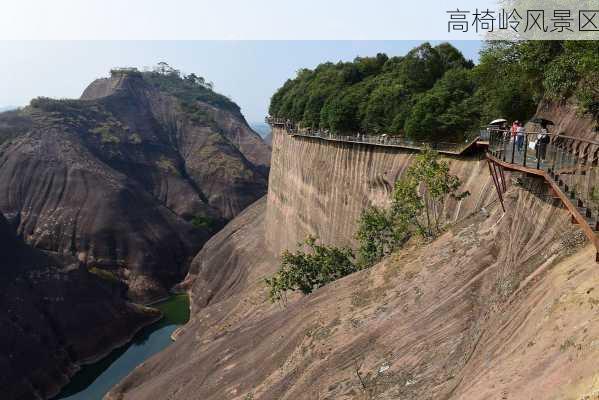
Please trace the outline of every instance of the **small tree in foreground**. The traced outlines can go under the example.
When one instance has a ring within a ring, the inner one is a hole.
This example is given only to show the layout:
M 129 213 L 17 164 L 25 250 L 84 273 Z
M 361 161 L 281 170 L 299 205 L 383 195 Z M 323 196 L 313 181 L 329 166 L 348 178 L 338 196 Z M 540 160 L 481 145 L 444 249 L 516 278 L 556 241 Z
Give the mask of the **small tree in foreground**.
M 282 265 L 278 272 L 265 280 L 269 290 L 269 298 L 271 302 L 286 301 L 286 292 L 298 290 L 305 294 L 347 275 L 374 264 L 382 258 L 395 250 L 410 237 L 411 233 L 418 233 L 425 237 L 434 237 L 441 232 L 441 213 L 444 199 L 449 196 L 459 199 L 468 196 L 469 192 L 459 193 L 458 189 L 461 184 L 459 178 L 449 173 L 449 167 L 447 163 L 438 159 L 438 153 L 426 147 L 402 178 L 397 181 L 393 193 L 392 204 L 389 209 L 370 207 L 363 212 L 358 222 L 357 238 L 360 243 L 357 262 L 351 249 L 317 244 L 315 237 L 308 237 L 295 253 L 284 251 L 282 255 Z
M 300 244 L 300 248 L 294 253 L 285 250 L 282 255 L 282 263 L 279 271 L 265 281 L 269 289 L 269 298 L 271 302 L 285 301 L 286 292 L 300 290 L 303 294 L 307 294 L 333 281 L 359 270 L 354 261 L 354 255 L 352 250 L 348 248 L 339 248 L 317 244 L 317 239 L 310 236 L 304 242 Z
M 406 207 L 398 202 L 407 201 L 416 214 L 413 220 L 419 231 L 424 237 L 435 237 L 440 231 L 440 221 L 443 202 L 447 196 L 460 200 L 468 196 L 469 192 L 457 192 L 462 183 L 458 177 L 450 174 L 448 162 L 440 161 L 438 153 L 427 146 L 416 158 L 415 162 L 407 171 L 408 190 L 414 191 L 398 196 L 398 187 L 403 184 L 396 185 L 393 208 Z
M 402 241 L 405 235 L 403 230 L 396 226 L 396 221 L 388 210 L 376 207 L 368 207 L 362 214 L 359 220 L 359 225 L 356 237 L 360 244 L 358 252 L 358 258 L 360 265 L 371 265 L 393 251 Z
M 434 237 L 441 232 L 441 214 L 443 202 L 448 195 L 458 199 L 468 196 L 469 192 L 459 193 L 458 190 L 461 185 L 459 178 L 449 173 L 449 167 L 447 163 L 438 159 L 438 153 L 429 148 L 425 148 L 422 153 L 417 156 L 415 161 L 408 169 L 403 177 L 396 182 L 393 193 L 391 208 L 387 210 L 372 207 L 365 210 L 359 220 L 359 226 L 356 237 L 360 243 L 359 254 L 360 263 L 364 265 L 371 265 L 396 249 L 414 232 L 425 237 Z

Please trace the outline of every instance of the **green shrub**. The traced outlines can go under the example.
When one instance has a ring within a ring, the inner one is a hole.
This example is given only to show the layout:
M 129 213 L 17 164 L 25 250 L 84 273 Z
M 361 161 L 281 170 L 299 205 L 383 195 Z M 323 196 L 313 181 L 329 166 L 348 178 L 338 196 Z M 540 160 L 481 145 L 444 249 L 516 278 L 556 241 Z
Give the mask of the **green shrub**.
M 141 135 L 137 133 L 132 133 L 129 137 L 129 142 L 136 145 L 139 144 L 141 144 L 143 140 L 142 139 Z
M 449 167 L 447 163 L 439 160 L 438 153 L 426 147 L 416 158 L 414 163 L 410 166 L 402 178 L 397 181 L 394 188 L 391 207 L 387 210 L 374 207 L 370 207 L 363 212 L 358 222 L 357 238 L 360 244 L 358 253 L 360 265 L 367 266 L 372 265 L 388 254 L 394 251 L 414 233 L 430 238 L 434 237 L 441 232 L 441 213 L 443 202 L 448 195 L 458 199 L 468 196 L 469 192 L 459 193 L 458 190 L 461 185 L 459 178 L 449 173 Z
M 418 228 L 418 232 L 424 236 L 433 237 L 440 233 L 440 215 L 444 199 L 449 195 L 459 200 L 469 195 L 469 192 L 458 193 L 461 182 L 459 178 L 449 173 L 449 166 L 447 162 L 439 160 L 439 154 L 433 150 L 427 147 L 421 153 L 417 155 L 415 161 L 407 171 L 405 178 L 401 179 L 394 193 L 392 212 L 397 217 L 405 218 L 407 223 L 413 223 Z
M 388 254 L 394 251 L 414 233 L 430 238 L 434 237 L 441 232 L 441 212 L 443 201 L 449 196 L 459 199 L 469 196 L 468 192 L 458 192 L 461 183 L 458 177 L 450 174 L 448 164 L 440 160 L 438 153 L 426 147 L 417 157 L 401 179 L 396 182 L 393 194 L 391 208 L 385 209 L 371 206 L 365 210 L 358 221 L 358 227 L 356 237 L 360 244 L 357 261 L 351 249 L 317 244 L 316 238 L 309 237 L 300 245 L 300 249 L 294 253 L 285 250 L 282 254 L 282 263 L 278 272 L 265 280 L 268 290 L 268 295 L 271 302 L 286 301 L 286 292 L 291 291 L 299 291 L 306 294 L 333 281 L 372 265 Z
M 407 233 L 406 230 L 400 228 L 391 214 L 389 210 L 376 207 L 368 207 L 362 214 L 358 223 L 358 229 L 356 237 L 360 244 L 358 252 L 358 259 L 360 264 L 365 266 L 373 264 L 396 249 L 401 244 Z
M 40 109 L 49 112 L 57 112 L 64 113 L 68 114 L 76 112 L 83 108 L 83 102 L 79 100 L 73 99 L 54 99 L 46 97 L 38 97 L 30 100 L 30 106 L 34 108 Z
M 172 160 L 168 158 L 163 155 L 161 155 L 159 160 L 157 161 L 156 162 L 157 167 L 166 172 L 172 174 L 177 175 L 180 173 L 179 172 L 176 166 Z
M 163 64 L 156 67 L 154 71 L 142 72 L 143 79 L 150 84 L 160 90 L 170 94 L 178 99 L 181 103 L 183 107 L 193 107 L 193 103 L 200 101 L 237 113 L 240 112 L 239 106 L 225 96 L 215 92 L 212 83 L 206 82 L 203 78 L 198 76 L 193 73 L 185 76 L 181 75 L 180 71 L 173 69 L 165 63 L 161 63 Z M 197 114 L 195 118 L 201 118 L 202 114 Z
M 100 136 L 101 143 L 106 144 L 116 144 L 120 143 L 120 139 L 116 132 L 114 128 L 112 128 L 110 124 L 102 124 L 90 130 L 91 134 L 92 133 Z
M 282 263 L 278 272 L 269 278 L 264 279 L 269 290 L 269 298 L 271 302 L 286 301 L 286 292 L 299 290 L 304 294 L 308 294 L 318 288 L 349 274 L 356 272 L 359 268 L 354 261 L 353 250 L 346 248 L 339 248 L 332 246 L 319 245 L 314 237 L 308 237 L 301 245 L 300 249 L 294 253 L 285 250 L 282 255 Z
M 191 222 L 193 227 L 197 229 L 213 229 L 215 224 L 215 220 L 213 218 L 206 216 L 201 215 L 197 215 L 192 218 Z

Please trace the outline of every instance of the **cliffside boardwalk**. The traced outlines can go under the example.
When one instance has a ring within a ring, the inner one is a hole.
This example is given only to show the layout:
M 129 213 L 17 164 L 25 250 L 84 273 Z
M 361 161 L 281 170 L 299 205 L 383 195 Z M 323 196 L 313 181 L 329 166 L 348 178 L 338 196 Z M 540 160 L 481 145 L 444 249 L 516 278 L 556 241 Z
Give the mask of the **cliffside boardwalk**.
M 275 118 L 267 117 L 265 121 L 273 127 L 282 128 L 291 136 L 316 138 L 324 141 L 339 142 L 347 142 L 411 150 L 420 151 L 426 144 L 441 154 L 452 155 L 457 156 L 465 153 L 477 146 L 480 137 L 477 135 L 469 135 L 465 141 L 461 143 L 441 142 L 433 143 L 421 141 L 417 141 L 402 137 L 396 137 L 385 135 L 368 135 L 357 133 L 353 135 L 341 135 L 332 133 L 327 131 L 315 130 L 307 128 L 300 129 L 293 123 L 282 118 Z
M 504 174 L 505 169 L 524 173 L 544 178 L 551 190 L 554 198 L 560 200 L 572 216 L 572 222 L 577 224 L 597 249 L 596 260 L 599 264 L 599 239 L 597 235 L 599 228 L 599 142 L 591 140 L 563 135 L 549 134 L 550 142 L 546 144 L 537 144 L 537 133 L 525 133 L 522 149 L 518 149 L 515 140 L 511 139 L 509 131 L 493 130 L 490 135 L 488 149 L 486 156 L 489 161 L 489 167 L 501 200 L 506 188 Z
M 265 121 L 273 127 L 281 129 L 293 137 L 304 137 L 333 142 L 343 142 L 419 151 L 427 145 L 442 154 L 453 156 L 463 155 L 475 149 L 485 151 L 490 173 L 497 191 L 498 197 L 504 210 L 503 194 L 508 189 L 504 170 L 516 171 L 543 178 L 551 190 L 554 199 L 559 200 L 572 216 L 572 223 L 577 223 L 596 249 L 596 262 L 599 262 L 599 192 L 599 142 L 591 140 L 562 135 L 550 134 L 550 143 L 537 145 L 537 132 L 524 134 L 523 147 L 519 150 L 509 131 L 493 130 L 484 135 L 474 135 L 461 143 L 434 143 L 420 142 L 398 137 L 390 137 L 386 135 L 373 136 L 360 134 L 350 135 L 340 135 L 329 132 L 309 129 L 298 129 L 294 123 L 286 119 L 267 117 Z

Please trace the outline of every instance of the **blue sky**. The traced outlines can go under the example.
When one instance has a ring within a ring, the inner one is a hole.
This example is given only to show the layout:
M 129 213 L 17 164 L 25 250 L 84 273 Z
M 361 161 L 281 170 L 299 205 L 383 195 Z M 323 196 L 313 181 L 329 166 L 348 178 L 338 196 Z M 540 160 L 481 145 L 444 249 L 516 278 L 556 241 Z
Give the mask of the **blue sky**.
M 74 98 L 79 96 L 88 83 L 99 77 L 107 76 L 110 68 L 128 66 L 144 67 L 153 65 L 160 61 L 165 61 L 186 73 L 195 72 L 214 82 L 216 91 L 229 96 L 240 105 L 249 122 L 262 121 L 266 113 L 271 95 L 300 68 L 312 68 L 325 61 L 350 60 L 357 56 L 370 56 L 382 51 L 391 56 L 404 54 L 423 41 L 91 41 L 0 41 L 0 107 L 9 105 L 20 106 L 26 105 L 31 98 L 38 96 L 61 98 Z M 466 57 L 477 61 L 482 41 L 455 41 L 451 42 L 464 53 Z

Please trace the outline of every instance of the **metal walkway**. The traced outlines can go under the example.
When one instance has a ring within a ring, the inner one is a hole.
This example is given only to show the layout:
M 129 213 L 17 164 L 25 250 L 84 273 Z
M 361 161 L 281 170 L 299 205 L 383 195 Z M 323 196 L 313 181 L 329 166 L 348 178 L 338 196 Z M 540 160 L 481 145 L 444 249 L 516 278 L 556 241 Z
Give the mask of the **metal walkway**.
M 489 163 L 489 169 L 503 208 L 503 194 L 506 189 L 504 170 L 518 171 L 531 175 L 542 177 L 550 187 L 554 198 L 559 199 L 572 216 L 572 222 L 578 224 L 589 240 L 597 248 L 596 261 L 599 262 L 599 200 L 599 142 L 585 139 L 561 135 L 549 134 L 549 143 L 540 143 L 538 133 L 527 133 L 519 140 L 512 138 L 509 131 L 496 130 L 491 132 L 488 150 L 486 156 Z
M 456 156 L 464 154 L 477 147 L 480 137 L 477 135 L 470 135 L 463 143 L 435 143 L 411 140 L 407 138 L 394 136 L 380 135 L 366 135 L 362 134 L 350 135 L 344 135 L 334 134 L 330 132 L 310 129 L 298 129 L 295 124 L 287 120 L 267 117 L 266 122 L 272 127 L 276 127 L 284 130 L 288 135 L 296 137 L 316 138 L 323 141 L 336 142 L 353 143 L 392 148 L 404 149 L 414 151 L 420 151 L 427 145 L 441 154 Z

